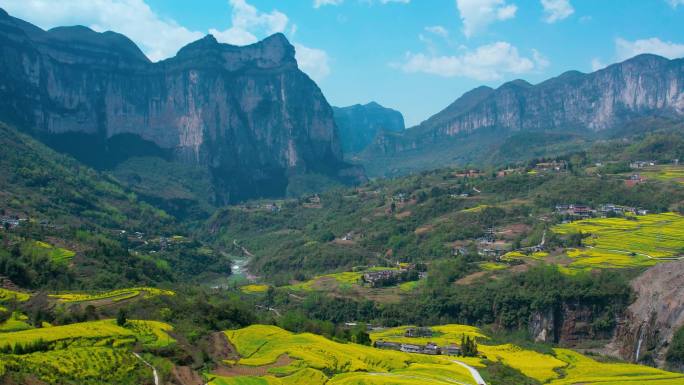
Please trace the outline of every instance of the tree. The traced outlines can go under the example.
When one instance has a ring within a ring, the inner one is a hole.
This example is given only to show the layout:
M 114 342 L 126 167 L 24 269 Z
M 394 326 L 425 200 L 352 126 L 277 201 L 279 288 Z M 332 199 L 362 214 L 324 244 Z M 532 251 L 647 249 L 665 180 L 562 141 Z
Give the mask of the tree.
M 123 309 L 119 309 L 118 313 L 117 314 L 117 325 L 123 327 L 127 322 L 126 313 Z
M 367 330 L 366 324 L 359 324 L 352 330 L 352 342 L 363 345 L 371 346 L 371 340 L 369 335 L 366 330 Z

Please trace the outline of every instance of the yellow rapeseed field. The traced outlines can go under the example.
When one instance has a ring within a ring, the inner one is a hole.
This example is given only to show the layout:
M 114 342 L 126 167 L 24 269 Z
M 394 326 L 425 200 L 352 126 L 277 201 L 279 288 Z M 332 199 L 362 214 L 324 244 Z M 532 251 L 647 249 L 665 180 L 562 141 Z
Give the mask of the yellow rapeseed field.
M 294 361 L 285 367 L 271 368 L 266 376 L 216 377 L 211 379 L 210 385 L 404 385 L 453 384 L 474 385 L 474 380 L 467 369 L 453 362 L 457 360 L 485 371 L 490 362 L 500 362 L 541 383 L 552 385 L 590 384 L 603 385 L 634 385 L 641 384 L 672 385 L 684 383 L 684 375 L 628 363 L 600 363 L 573 351 L 565 349 L 554 349 L 553 354 L 544 354 L 509 344 L 501 345 L 483 345 L 488 339 L 478 328 L 464 325 L 445 325 L 431 327 L 435 335 L 431 338 L 404 338 L 405 326 L 371 333 L 372 340 L 403 341 L 421 344 L 428 340 L 441 344 L 459 342 L 462 334 L 478 338 L 478 348 L 483 357 L 473 358 L 411 354 L 390 350 L 383 350 L 361 345 L 338 343 L 313 334 L 294 334 L 274 326 L 254 325 L 243 329 L 225 332 L 242 357 L 238 364 L 258 367 L 274 363 L 282 355 L 287 355 Z
M 560 225 L 554 227 L 553 231 L 559 234 L 565 234 L 581 232 L 589 236 L 582 241 L 585 247 L 581 249 L 569 249 L 566 254 L 574 260 L 569 267 L 586 268 L 615 268 L 639 266 L 649 266 L 662 261 L 679 257 L 684 249 L 684 216 L 674 213 L 664 213 L 622 218 L 597 218 L 582 220 Z

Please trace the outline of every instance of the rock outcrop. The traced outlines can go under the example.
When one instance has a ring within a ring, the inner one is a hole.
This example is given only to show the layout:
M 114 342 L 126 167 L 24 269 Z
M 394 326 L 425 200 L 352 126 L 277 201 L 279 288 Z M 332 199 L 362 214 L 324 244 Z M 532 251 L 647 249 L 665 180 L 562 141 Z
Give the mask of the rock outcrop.
M 662 263 L 652 267 L 632 282 L 632 287 L 638 297 L 635 302 L 629 306 L 624 317 L 620 321 L 613 339 L 609 348 L 625 360 L 644 363 L 663 367 L 668 346 L 675 332 L 684 325 L 684 260 L 674 262 Z
M 333 107 L 334 115 L 343 149 L 345 154 L 356 153 L 363 151 L 367 146 L 371 144 L 379 133 L 384 132 L 402 132 L 405 128 L 404 119 L 402 114 L 398 111 L 384 107 L 374 101 L 364 105 L 358 104 L 346 107 Z
M 294 48 L 282 34 L 276 34 L 256 44 L 240 47 L 219 43 L 210 35 L 181 49 L 175 57 L 156 63 L 150 62 L 134 43 L 124 36 L 113 32 L 97 33 L 85 27 L 62 27 L 45 31 L 0 10 L 0 118 L 51 143 L 64 143 L 75 152 L 88 147 L 91 157 L 106 156 L 112 138 L 124 136 L 141 148 L 153 147 L 175 159 L 209 168 L 218 200 L 228 202 L 256 196 L 283 195 L 291 176 L 313 173 L 322 174 L 347 183 L 364 179 L 363 171 L 344 163 L 331 108 L 317 85 L 297 67 Z

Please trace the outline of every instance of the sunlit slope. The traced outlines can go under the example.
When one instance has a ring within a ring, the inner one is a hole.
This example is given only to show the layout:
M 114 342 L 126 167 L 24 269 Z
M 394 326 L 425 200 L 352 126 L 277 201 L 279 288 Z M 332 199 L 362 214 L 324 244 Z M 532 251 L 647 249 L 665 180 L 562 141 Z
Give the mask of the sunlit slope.
M 407 326 L 371 333 L 372 340 L 421 343 L 430 340 L 439 344 L 458 343 L 462 335 L 478 337 L 480 357 L 474 358 L 412 354 L 353 344 L 338 343 L 313 334 L 294 334 L 274 326 L 256 325 L 225 333 L 242 358 L 236 364 L 258 368 L 268 367 L 267 374 L 262 376 L 212 377 L 211 385 L 294 385 L 298 384 L 315 385 L 371 385 L 474 384 L 475 380 L 467 369 L 453 361 L 458 360 L 474 367 L 486 377 L 489 365 L 499 362 L 538 382 L 556 385 L 585 384 L 626 384 L 648 383 L 671 385 L 684 383 L 684 375 L 643 366 L 623 363 L 600 363 L 570 350 L 556 349 L 549 353 L 541 353 L 509 344 L 501 345 L 486 345 L 487 338 L 479 329 L 462 325 L 446 325 L 433 327 L 434 334 L 432 338 L 406 338 L 403 334 Z M 283 356 L 289 357 L 288 364 L 281 366 L 274 364 Z
M 575 260 L 569 266 L 576 267 L 616 267 L 647 266 L 659 262 L 681 257 L 684 252 L 684 216 L 674 213 L 664 213 L 639 216 L 631 216 L 624 218 L 600 218 L 588 219 L 555 226 L 552 230 L 558 234 L 581 233 L 587 236 L 583 241 L 584 248 L 569 250 L 567 255 Z

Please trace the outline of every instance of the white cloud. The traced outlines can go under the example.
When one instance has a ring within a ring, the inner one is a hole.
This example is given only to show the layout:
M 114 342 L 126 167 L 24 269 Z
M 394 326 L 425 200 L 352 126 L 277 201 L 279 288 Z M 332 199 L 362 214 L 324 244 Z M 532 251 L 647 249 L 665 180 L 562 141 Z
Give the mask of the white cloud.
M 215 36 L 218 41 L 236 45 L 244 45 L 254 43 L 258 41 L 258 36 L 270 35 L 274 33 L 285 32 L 289 22 L 287 15 L 276 10 L 267 13 L 259 11 L 257 8 L 249 4 L 244 0 L 229 0 L 232 10 L 231 21 L 232 23 L 229 29 L 222 31 L 211 29 L 208 31 Z
M 171 56 L 176 53 L 179 48 L 202 37 L 204 33 L 190 30 L 169 19 L 165 19 L 154 13 L 148 5 L 142 0 L 78 0 L 64 1 L 57 5 L 52 0 L 2 0 L 0 4 L 7 11 L 14 16 L 27 20 L 43 28 L 48 29 L 56 26 L 65 25 L 84 24 L 97 31 L 111 30 L 122 33 L 136 42 L 152 61 L 156 61 Z
M 299 44 L 295 44 L 296 58 L 300 69 L 306 73 L 317 82 L 322 80 L 330 74 L 329 57 L 326 51 L 309 47 Z
M 540 0 L 544 10 L 544 21 L 548 23 L 554 23 L 558 21 L 562 20 L 568 17 L 574 13 L 574 9 L 571 4 L 569 0 Z
M 160 17 L 142 0 L 72 0 L 60 2 L 56 7 L 53 0 L 0 0 L 0 5 L 11 14 L 47 29 L 57 26 L 83 24 L 97 31 L 112 30 L 123 34 L 135 41 L 151 60 L 156 61 L 173 56 L 183 46 L 204 36 L 206 32 L 190 30 L 180 25 L 176 21 Z M 225 30 L 209 29 L 218 41 L 236 45 L 244 45 L 256 43 L 259 39 L 278 32 L 288 33 L 292 38 L 298 27 L 290 21 L 287 15 L 277 10 L 262 12 L 244 0 L 228 0 L 231 7 L 231 27 Z M 319 80 L 330 74 L 329 60 L 326 52 L 300 44 L 295 44 L 300 68 L 311 75 L 312 79 Z
M 342 4 L 344 0 L 314 0 L 314 8 L 320 8 L 321 6 L 332 5 L 334 6 Z
M 618 60 L 624 60 L 643 53 L 650 53 L 666 57 L 670 59 L 684 57 L 684 44 L 675 43 L 667 41 L 663 41 L 658 38 L 654 37 L 653 38 L 630 41 L 621 38 L 617 38 L 615 42 L 616 46 L 616 54 Z
M 392 65 L 408 73 L 424 73 L 447 77 L 465 77 L 482 81 L 497 80 L 502 78 L 507 74 L 522 74 L 541 69 L 549 64 L 548 60 L 535 50 L 532 58 L 521 56 L 516 47 L 507 42 L 500 41 L 495 43 L 481 46 L 474 50 L 468 51 L 462 54 L 450 56 L 442 56 L 429 54 L 408 52 L 404 63 Z
M 456 0 L 457 7 L 459 11 L 461 19 L 463 23 L 463 31 L 466 37 L 470 37 L 486 28 L 490 24 L 497 21 L 501 21 L 514 18 L 517 11 L 517 6 L 513 4 L 508 4 L 506 0 Z
M 532 56 L 537 68 L 542 69 L 547 67 L 551 64 L 548 58 L 535 49 L 532 49 Z
M 680 5 L 684 5 L 684 0 L 666 0 L 667 3 L 670 4 L 671 7 L 675 8 Z
M 593 58 L 591 61 L 591 65 L 592 71 L 597 71 L 606 67 L 606 65 L 598 58 Z
M 399 3 L 406 4 L 410 3 L 411 0 L 380 0 L 380 3 L 384 4 L 393 3 Z
M 449 31 L 444 27 L 440 25 L 434 25 L 436 26 L 431 26 L 425 27 L 426 31 L 436 35 L 444 38 L 448 37 L 449 33 Z

